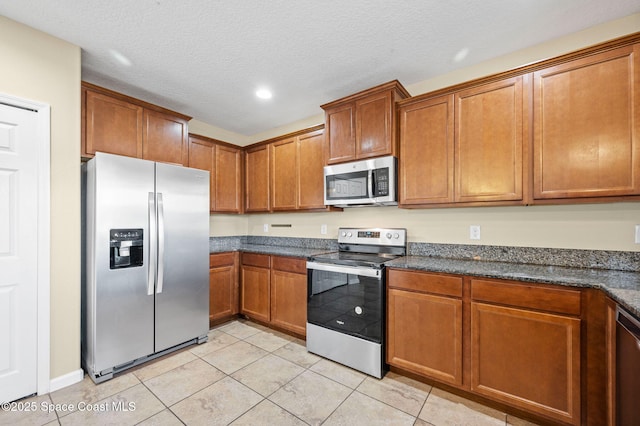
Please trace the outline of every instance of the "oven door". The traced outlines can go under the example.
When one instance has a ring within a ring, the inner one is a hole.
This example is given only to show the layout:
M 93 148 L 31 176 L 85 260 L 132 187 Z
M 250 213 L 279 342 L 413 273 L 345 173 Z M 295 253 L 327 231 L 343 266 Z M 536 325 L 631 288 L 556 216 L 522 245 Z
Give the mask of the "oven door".
M 314 262 L 307 262 L 308 284 L 308 295 L 307 322 L 328 329 L 354 336 L 373 342 L 382 344 L 384 327 L 384 269 L 377 269 L 369 267 L 355 267 Z

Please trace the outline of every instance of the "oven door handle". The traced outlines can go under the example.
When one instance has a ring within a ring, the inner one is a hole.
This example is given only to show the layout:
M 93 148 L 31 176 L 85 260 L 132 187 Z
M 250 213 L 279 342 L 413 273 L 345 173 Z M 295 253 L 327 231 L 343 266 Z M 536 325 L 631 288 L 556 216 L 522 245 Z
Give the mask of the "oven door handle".
M 316 262 L 307 262 L 307 269 L 349 274 L 361 276 L 365 276 L 369 277 L 380 278 L 382 270 L 378 269 L 363 267 L 354 267 L 331 264 L 320 263 Z

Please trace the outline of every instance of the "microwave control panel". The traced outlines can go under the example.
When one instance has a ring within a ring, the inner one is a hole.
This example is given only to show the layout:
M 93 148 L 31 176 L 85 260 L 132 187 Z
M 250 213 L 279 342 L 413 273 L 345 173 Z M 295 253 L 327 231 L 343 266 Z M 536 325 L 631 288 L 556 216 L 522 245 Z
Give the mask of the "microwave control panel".
M 389 168 L 380 168 L 373 171 L 373 178 L 374 182 L 373 193 L 373 197 L 389 196 Z

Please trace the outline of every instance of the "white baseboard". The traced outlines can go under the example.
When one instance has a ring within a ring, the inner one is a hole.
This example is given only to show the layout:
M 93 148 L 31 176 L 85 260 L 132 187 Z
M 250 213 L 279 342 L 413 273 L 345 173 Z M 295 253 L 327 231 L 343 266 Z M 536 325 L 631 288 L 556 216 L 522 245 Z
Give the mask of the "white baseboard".
M 53 392 L 55 391 L 82 381 L 84 376 L 84 372 L 82 369 L 78 369 L 62 376 L 51 379 L 49 392 Z

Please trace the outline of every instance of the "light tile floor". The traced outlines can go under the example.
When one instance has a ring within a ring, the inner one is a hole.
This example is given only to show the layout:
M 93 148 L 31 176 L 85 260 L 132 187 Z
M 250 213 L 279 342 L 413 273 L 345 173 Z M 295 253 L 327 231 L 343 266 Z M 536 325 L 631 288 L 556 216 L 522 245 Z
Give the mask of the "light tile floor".
M 49 394 L 20 401 L 32 411 L 12 412 L 0 411 L 0 425 L 248 425 L 444 425 L 526 425 L 530 423 L 391 372 L 379 380 L 307 352 L 303 341 L 244 320 L 237 320 L 212 329 L 207 343 L 190 347 L 124 373 L 97 386 L 87 376 L 82 382 Z

